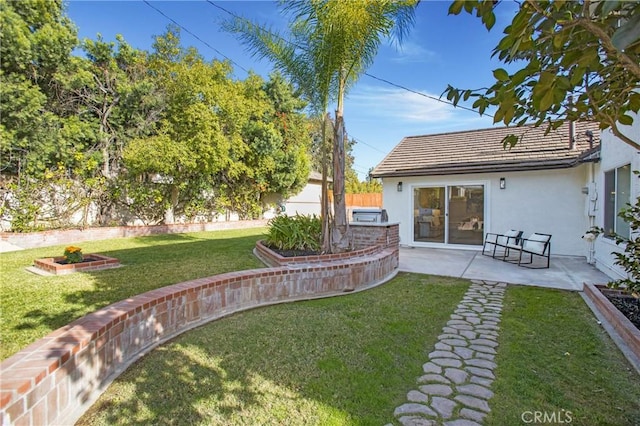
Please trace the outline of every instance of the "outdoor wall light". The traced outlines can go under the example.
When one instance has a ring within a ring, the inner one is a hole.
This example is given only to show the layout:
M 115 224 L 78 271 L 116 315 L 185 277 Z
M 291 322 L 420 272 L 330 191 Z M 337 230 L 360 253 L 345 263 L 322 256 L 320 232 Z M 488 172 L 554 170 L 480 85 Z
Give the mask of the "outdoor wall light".
M 398 192 L 402 192 L 403 188 L 403 184 L 401 180 L 400 182 L 398 182 L 397 186 L 397 190 Z
M 501 179 L 500 177 L 500 181 L 499 185 L 500 189 L 505 189 L 506 187 L 506 180 L 503 176 Z

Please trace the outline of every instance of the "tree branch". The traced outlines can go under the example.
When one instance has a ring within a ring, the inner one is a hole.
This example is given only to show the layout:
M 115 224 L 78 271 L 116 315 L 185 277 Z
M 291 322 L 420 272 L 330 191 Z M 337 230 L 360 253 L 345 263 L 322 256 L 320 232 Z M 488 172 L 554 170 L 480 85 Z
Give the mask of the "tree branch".
M 602 43 L 602 45 L 608 55 L 616 57 L 625 69 L 635 75 L 636 79 L 640 79 L 640 65 L 623 52 L 617 49 L 613 44 L 610 37 L 603 29 L 586 17 L 580 17 L 577 21 L 583 28 L 598 38 Z
M 618 123 L 614 121 L 610 127 L 613 134 L 624 142 L 632 147 L 637 150 L 640 151 L 640 144 L 636 142 L 627 136 L 619 130 L 617 125 Z

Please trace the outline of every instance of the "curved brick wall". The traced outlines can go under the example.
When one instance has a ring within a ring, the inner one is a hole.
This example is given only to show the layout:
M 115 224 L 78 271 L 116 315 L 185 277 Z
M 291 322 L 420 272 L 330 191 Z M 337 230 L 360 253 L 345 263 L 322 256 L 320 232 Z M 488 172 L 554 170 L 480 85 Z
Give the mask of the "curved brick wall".
M 364 234 L 363 241 L 373 239 L 382 242 L 365 255 L 358 249 L 356 257 L 319 259 L 314 263 L 306 263 L 229 273 L 190 281 L 154 290 L 116 303 L 77 320 L 55 331 L 2 362 L 0 366 L 0 423 L 41 425 L 52 424 L 71 424 L 91 405 L 109 383 L 140 356 L 161 343 L 197 326 L 238 311 L 283 302 L 336 295 L 348 291 L 370 288 L 394 276 L 398 266 L 397 224 L 369 228 L 359 227 L 354 232 Z

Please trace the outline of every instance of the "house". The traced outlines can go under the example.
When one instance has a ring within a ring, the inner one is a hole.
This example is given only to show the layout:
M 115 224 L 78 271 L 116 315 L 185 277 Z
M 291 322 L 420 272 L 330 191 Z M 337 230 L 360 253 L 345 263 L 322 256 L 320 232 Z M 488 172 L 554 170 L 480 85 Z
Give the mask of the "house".
M 597 198 L 595 202 L 597 207 L 594 220 L 596 225 L 604 228 L 605 232 L 615 232 L 624 236 L 630 236 L 629 224 L 617 217 L 617 213 L 627 203 L 634 204 L 640 195 L 640 177 L 633 174 L 640 170 L 640 151 L 625 143 L 614 135 L 610 130 L 604 130 L 601 135 L 601 144 L 600 161 L 595 164 L 594 182 Z M 595 240 L 590 254 L 595 263 L 596 267 L 614 279 L 624 278 L 626 275 L 620 267 L 614 264 L 615 258 L 612 252 L 623 252 L 622 248 L 616 245 L 612 237 L 600 236 Z M 640 144 L 640 114 L 635 114 L 633 126 L 619 126 L 624 134 L 635 142 Z
M 552 234 L 551 255 L 579 255 L 595 262 L 606 273 L 615 275 L 612 258 L 609 253 L 615 246 L 611 239 L 600 237 L 593 243 L 581 238 L 593 225 L 603 226 L 625 202 L 635 199 L 640 190 L 634 178 L 631 193 L 618 191 L 614 206 L 606 205 L 605 189 L 611 193 L 611 179 L 619 179 L 624 190 L 626 169 L 638 170 L 638 152 L 606 132 L 601 136 L 597 123 L 589 122 L 566 123 L 545 135 L 545 128 L 531 126 L 487 129 L 405 137 L 373 171 L 372 176 L 382 178 L 384 205 L 390 220 L 400 222 L 400 244 L 411 246 L 481 249 L 486 232 L 502 233 L 510 229 L 521 229 L 526 236 L 534 232 Z M 512 149 L 503 149 L 502 140 L 508 133 L 521 136 L 520 142 Z M 640 135 L 638 127 L 640 120 L 636 120 L 629 134 Z

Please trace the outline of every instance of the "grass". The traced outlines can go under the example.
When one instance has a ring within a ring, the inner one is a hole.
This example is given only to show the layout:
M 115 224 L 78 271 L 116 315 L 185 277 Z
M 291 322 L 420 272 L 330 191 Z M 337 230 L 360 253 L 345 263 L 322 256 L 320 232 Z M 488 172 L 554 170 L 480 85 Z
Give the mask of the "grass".
M 496 380 L 491 388 L 496 393 L 490 402 L 492 412 L 485 423 L 492 425 L 507 425 L 524 424 L 522 417 L 524 412 L 556 413 L 556 418 L 573 425 L 640 425 L 640 381 L 637 373 L 627 362 L 577 293 L 529 287 L 514 286 L 509 288 L 505 296 L 503 317 L 501 322 L 500 343 L 497 358 Z M 530 423 L 531 414 L 526 413 L 524 419 Z
M 412 274 L 402 274 L 393 281 L 371 290 L 347 296 L 261 308 L 227 317 L 185 334 L 149 354 L 119 377 L 80 421 L 80 425 L 144 424 L 227 425 L 233 424 L 290 425 L 329 425 L 384 424 L 392 420 L 393 407 L 405 402 L 407 390 L 415 381 L 442 328 L 470 284 L 463 280 Z
M 124 267 L 108 270 L 59 276 L 39 276 L 24 270 L 37 258 L 63 255 L 64 246 L 49 247 L 0 254 L 1 283 L 0 288 L 1 313 L 0 330 L 0 359 L 4 359 L 36 340 L 86 314 L 125 298 L 157 288 L 196 278 L 237 270 L 259 268 L 265 266 L 251 254 L 256 241 L 264 236 L 264 228 L 222 231 L 185 234 L 173 234 L 79 243 L 84 253 L 98 253 L 118 258 Z
M 119 377 L 81 420 L 79 424 L 209 424 L 378 425 L 392 422 L 393 409 L 406 401 L 406 392 L 416 388 L 416 379 L 441 330 L 470 284 L 465 280 L 401 273 L 397 278 L 377 288 L 350 296 L 266 307 L 232 315 L 182 335 L 148 354 Z M 640 425 L 640 381 L 577 293 L 511 285 L 506 292 L 497 359 L 497 368 L 487 425 L 528 424 L 535 413 L 555 417 L 555 422 L 582 425 Z M 0 350 L 3 358 L 78 317 L 131 295 L 198 277 L 263 266 L 250 253 L 264 229 L 156 236 L 83 243 L 84 253 L 96 252 L 119 258 L 125 268 L 55 277 L 36 276 L 23 270 L 36 258 L 58 255 L 64 246 L 0 254 L 2 268 Z
M 467 281 L 413 274 L 400 274 L 397 278 L 380 287 L 350 296 L 262 308 L 225 318 L 183 335 L 149 354 L 117 379 L 80 421 L 80 425 L 141 424 L 271 425 L 379 425 L 393 422 L 393 409 L 406 401 L 406 392 L 416 387 L 416 379 L 443 326 L 468 287 Z M 535 411 L 556 417 L 554 422 L 582 425 L 635 425 L 640 421 L 640 383 L 636 374 L 600 327 L 578 294 L 546 289 L 512 286 L 507 289 L 497 361 L 496 380 L 493 385 L 492 411 L 485 425 L 511 425 L 531 423 Z

